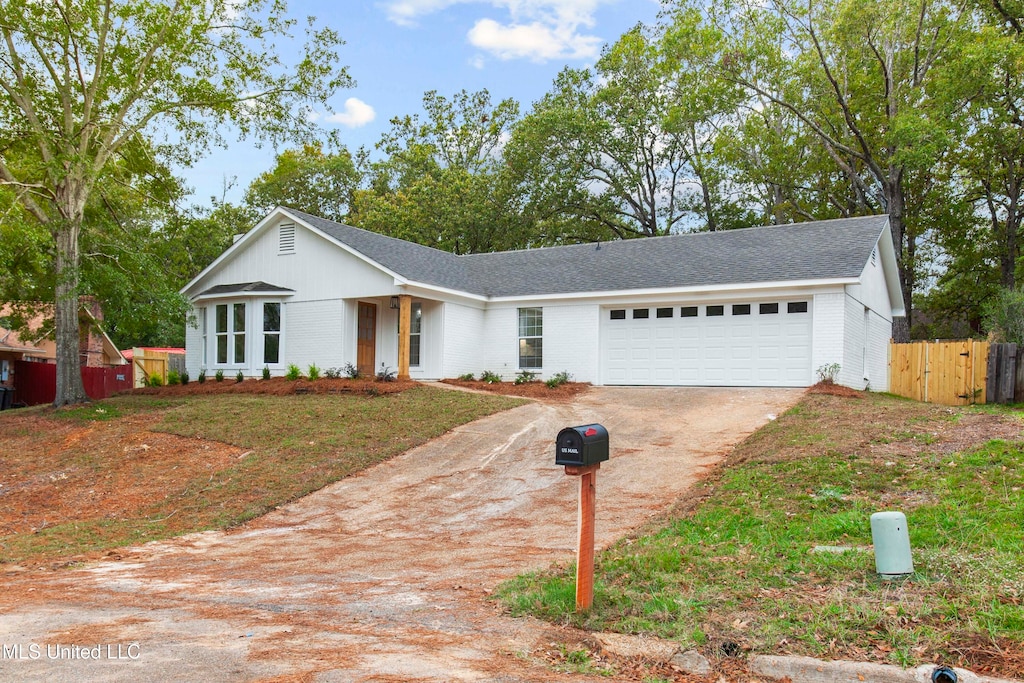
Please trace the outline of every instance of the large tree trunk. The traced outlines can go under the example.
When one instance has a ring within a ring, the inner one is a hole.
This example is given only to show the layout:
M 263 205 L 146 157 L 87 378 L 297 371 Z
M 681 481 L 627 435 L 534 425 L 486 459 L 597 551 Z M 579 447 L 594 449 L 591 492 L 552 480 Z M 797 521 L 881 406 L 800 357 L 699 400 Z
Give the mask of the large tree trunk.
M 893 243 L 896 255 L 902 296 L 905 310 L 905 317 L 893 319 L 892 330 L 892 339 L 898 343 L 909 342 L 912 317 L 912 297 L 915 281 L 913 269 L 913 259 L 914 245 L 906 233 L 905 214 L 905 201 L 902 184 L 902 170 L 890 169 L 889 179 L 885 185 L 886 203 L 889 217 Z
M 78 287 L 79 281 L 79 246 L 78 241 L 82 217 L 80 211 L 76 217 L 63 220 L 53 230 L 56 243 L 56 260 L 55 333 L 57 365 L 55 407 L 84 403 L 90 400 L 85 391 L 81 376 L 79 305 Z

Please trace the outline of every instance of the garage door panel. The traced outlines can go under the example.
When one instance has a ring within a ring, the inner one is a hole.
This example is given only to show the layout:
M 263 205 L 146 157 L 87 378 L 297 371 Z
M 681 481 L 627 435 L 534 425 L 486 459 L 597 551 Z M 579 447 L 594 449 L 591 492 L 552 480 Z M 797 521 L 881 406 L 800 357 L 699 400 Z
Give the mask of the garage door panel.
M 720 386 L 808 386 L 811 382 L 811 312 L 790 314 L 784 301 L 777 306 L 778 313 L 760 313 L 759 301 L 749 305 L 750 314 L 733 315 L 733 304 L 725 302 L 723 316 L 706 316 L 707 306 L 698 306 L 698 317 L 685 317 L 611 320 L 606 310 L 602 313 L 601 343 L 602 381 L 611 384 L 715 385 Z M 649 309 L 666 306 L 650 304 Z M 676 310 L 688 304 L 674 305 Z M 748 310 L 744 304 L 738 311 Z

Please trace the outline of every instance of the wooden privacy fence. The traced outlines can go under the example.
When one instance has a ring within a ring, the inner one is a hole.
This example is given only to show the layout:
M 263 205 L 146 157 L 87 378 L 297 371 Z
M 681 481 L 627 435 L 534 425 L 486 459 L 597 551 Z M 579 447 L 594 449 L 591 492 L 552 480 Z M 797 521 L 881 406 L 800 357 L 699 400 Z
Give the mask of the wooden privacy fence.
M 990 345 L 988 360 L 988 378 L 986 386 L 987 403 L 1010 403 L 1024 401 L 1024 345 L 1019 345 L 1012 343 L 998 343 Z
M 28 405 L 39 405 L 53 402 L 56 394 L 56 365 L 24 361 L 15 361 L 15 388 L 14 401 Z M 106 398 L 119 391 L 126 391 L 132 389 L 131 368 L 127 365 L 111 367 L 81 367 L 81 374 L 85 391 L 89 397 L 96 400 Z
M 989 343 L 984 341 L 965 340 L 967 341 L 894 343 L 890 347 L 890 392 L 920 401 L 950 405 L 963 405 L 986 402 L 986 387 L 988 375 Z

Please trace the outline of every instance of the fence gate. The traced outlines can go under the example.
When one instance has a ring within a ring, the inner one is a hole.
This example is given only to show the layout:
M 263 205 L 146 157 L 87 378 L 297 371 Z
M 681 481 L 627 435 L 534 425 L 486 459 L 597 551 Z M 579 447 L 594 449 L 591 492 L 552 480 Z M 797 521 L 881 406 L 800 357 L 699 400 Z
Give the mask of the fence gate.
M 965 405 L 986 402 L 986 389 L 989 342 L 968 340 L 968 341 L 893 343 L 890 348 L 890 392 L 920 401 L 950 405 Z
M 148 378 L 154 375 L 159 376 L 163 384 L 167 383 L 169 364 L 169 354 L 165 352 L 157 352 L 140 348 L 133 348 L 134 386 L 137 388 L 146 386 Z

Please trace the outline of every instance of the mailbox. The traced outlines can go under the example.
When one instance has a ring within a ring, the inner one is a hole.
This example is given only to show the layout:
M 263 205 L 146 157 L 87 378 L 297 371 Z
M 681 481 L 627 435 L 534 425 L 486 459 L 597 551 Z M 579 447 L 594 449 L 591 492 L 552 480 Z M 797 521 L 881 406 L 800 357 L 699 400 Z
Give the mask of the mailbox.
M 607 431 L 601 424 L 591 424 L 562 429 L 559 433 L 556 440 L 556 465 L 577 466 L 586 466 L 600 463 L 609 459 L 609 444 Z

